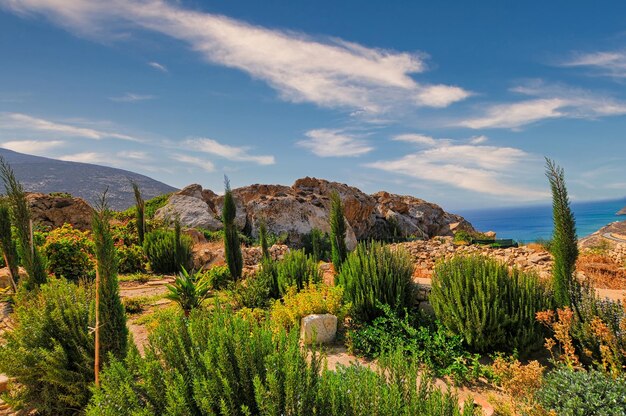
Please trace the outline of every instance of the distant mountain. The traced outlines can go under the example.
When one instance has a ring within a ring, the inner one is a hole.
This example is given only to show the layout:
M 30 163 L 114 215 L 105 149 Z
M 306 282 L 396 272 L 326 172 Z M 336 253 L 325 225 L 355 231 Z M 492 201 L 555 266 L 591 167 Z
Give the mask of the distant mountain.
M 134 197 L 129 179 L 135 181 L 140 187 L 145 199 L 172 192 L 178 189 L 145 176 L 130 171 L 91 164 L 57 160 L 48 158 L 24 154 L 0 148 L 0 154 L 12 167 L 18 179 L 23 185 L 26 191 L 43 193 L 58 192 L 66 192 L 86 200 L 91 204 L 98 200 L 104 190 L 108 188 L 107 196 L 109 205 L 112 209 L 122 210 L 134 205 Z

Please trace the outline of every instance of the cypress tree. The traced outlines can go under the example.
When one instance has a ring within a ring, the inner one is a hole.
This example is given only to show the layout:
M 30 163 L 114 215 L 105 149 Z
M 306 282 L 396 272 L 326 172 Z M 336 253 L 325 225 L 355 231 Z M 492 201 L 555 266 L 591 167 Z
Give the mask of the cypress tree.
M 126 321 L 125 311 L 119 295 L 118 268 L 118 260 L 110 226 L 111 212 L 107 205 L 105 192 L 93 216 L 92 225 L 95 247 L 95 254 L 97 261 L 97 269 L 99 277 L 99 284 L 97 288 L 99 299 L 98 313 L 99 311 L 100 354 L 106 361 L 109 351 L 117 358 L 121 360 L 125 357 L 127 350 L 128 332 Z
M 269 259 L 270 255 L 268 245 L 267 232 L 267 228 L 265 220 L 262 220 L 259 227 L 259 236 L 262 253 L 263 258 L 265 259 Z
M 336 271 L 339 272 L 343 263 L 347 256 L 347 248 L 345 243 L 346 233 L 346 225 L 342 203 L 339 195 L 336 191 L 331 194 L 330 224 L 331 234 L 331 252 L 332 262 Z
M 136 202 L 136 226 L 138 234 L 139 245 L 143 245 L 145 232 L 145 202 L 142 197 L 140 189 L 137 183 L 133 181 L 130 182 L 132 186 Z
M 47 276 L 42 258 L 32 238 L 32 219 L 31 214 L 23 187 L 20 182 L 16 179 L 14 172 L 10 165 L 0 155 L 0 172 L 10 207 L 16 230 L 19 254 L 28 276 L 28 280 L 24 282 L 27 288 L 33 288 L 47 281 Z
M 13 240 L 12 235 L 10 211 L 7 201 L 3 199 L 4 200 L 0 200 L 0 245 L 2 249 L 5 262 L 9 270 L 10 276 L 12 281 L 13 289 L 17 291 L 17 284 L 19 280 L 18 257 L 15 241 Z
M 243 260 L 238 232 L 234 221 L 236 217 L 236 207 L 229 181 L 225 176 L 225 192 L 222 213 L 222 218 L 224 230 L 224 241 L 226 261 L 230 272 L 234 280 L 238 280 L 242 276 L 243 264 Z
M 549 181 L 552 193 L 553 205 L 553 216 L 554 228 L 551 249 L 554 260 L 552 276 L 555 301 L 558 307 L 570 306 L 577 300 L 580 290 L 575 274 L 575 267 L 578 254 L 578 241 L 576 231 L 575 219 L 571 209 L 564 177 L 564 170 L 546 157 L 546 175 Z

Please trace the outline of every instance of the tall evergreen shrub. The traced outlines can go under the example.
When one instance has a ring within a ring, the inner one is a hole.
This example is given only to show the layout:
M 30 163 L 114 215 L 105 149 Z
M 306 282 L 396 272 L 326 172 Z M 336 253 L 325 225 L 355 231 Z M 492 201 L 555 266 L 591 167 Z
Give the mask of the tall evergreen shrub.
M 551 188 L 553 203 L 553 219 L 554 227 L 551 250 L 554 259 L 552 274 L 554 293 L 556 304 L 560 307 L 573 305 L 580 298 L 580 287 L 576 279 L 575 270 L 578 253 L 578 241 L 574 216 L 571 208 L 564 177 L 564 170 L 553 161 L 546 158 L 546 172 Z
M 152 271 L 158 273 L 178 273 L 184 268 L 188 268 L 191 258 L 192 242 L 190 237 L 181 234 L 180 225 L 178 222 L 174 230 L 161 229 L 157 229 L 146 234 L 144 244 L 144 251 L 147 257 Z
M 337 278 L 337 282 L 344 287 L 344 295 L 347 301 L 352 302 L 352 316 L 362 322 L 370 322 L 384 313 L 377 304 L 387 304 L 395 311 L 399 311 L 403 308 L 411 306 L 413 264 L 408 253 L 402 250 L 391 251 L 389 247 L 379 243 L 373 242 L 368 245 L 361 243 L 357 246 L 356 250 L 349 254 Z
M 267 226 L 265 220 L 262 220 L 259 227 L 259 236 L 260 244 L 262 252 L 262 257 L 265 259 L 269 259 L 270 257 L 269 249 L 268 245 Z
M 7 197 L 10 205 L 18 242 L 18 252 L 28 276 L 28 280 L 24 283 L 31 288 L 46 282 L 47 276 L 44 263 L 38 249 L 32 240 L 31 214 L 23 187 L 16 178 L 13 170 L 6 160 L 0 156 L 0 176 L 4 184 Z
M 340 271 L 343 263 L 347 256 L 347 249 L 345 241 L 347 228 L 345 220 L 343 206 L 339 195 L 336 191 L 331 194 L 330 224 L 331 232 L 330 236 L 331 240 L 331 252 L 332 262 L 336 271 Z
M 543 337 L 542 325 L 534 318 L 537 312 L 550 308 L 552 304 L 549 294 L 536 275 L 524 273 L 517 270 L 509 271 L 508 266 L 488 257 L 476 256 L 459 256 L 440 262 L 436 265 L 432 282 L 432 289 L 429 299 L 437 317 L 451 332 L 463 336 L 468 345 L 475 351 L 504 350 L 511 351 L 517 348 L 522 355 L 531 348 L 541 344 Z
M 19 270 L 18 268 L 19 260 L 15 242 L 12 235 L 12 224 L 11 220 L 10 209 L 6 200 L 2 199 L 0 202 L 0 246 L 2 250 L 5 262 L 9 270 L 14 288 L 15 290 L 17 284 L 19 281 Z
M 131 180 L 131 183 L 136 202 L 136 210 L 135 214 L 136 216 L 136 226 L 138 234 L 139 245 L 143 245 L 145 233 L 145 202 L 142 197 L 140 189 L 137 183 Z
M 128 330 L 126 326 L 126 319 L 124 307 L 120 299 L 118 275 L 118 260 L 110 226 L 111 212 L 107 206 L 105 196 L 103 196 L 99 205 L 92 218 L 92 225 L 95 249 L 95 254 L 99 276 L 99 312 L 100 328 L 100 356 L 106 363 L 109 353 L 119 359 L 123 359 L 127 351 Z
M 236 217 L 236 206 L 228 178 L 226 176 L 225 181 L 225 192 L 222 213 L 222 218 L 224 230 L 224 241 L 226 262 L 233 278 L 237 280 L 242 277 L 243 264 L 243 260 L 237 227 L 234 222 Z

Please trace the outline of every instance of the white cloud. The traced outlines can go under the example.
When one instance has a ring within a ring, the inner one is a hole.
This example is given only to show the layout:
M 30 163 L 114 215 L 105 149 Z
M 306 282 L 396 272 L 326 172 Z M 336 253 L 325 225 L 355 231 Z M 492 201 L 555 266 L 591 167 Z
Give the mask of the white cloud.
M 42 140 L 13 140 L 0 143 L 0 147 L 2 147 L 17 152 L 35 155 L 45 156 L 48 151 L 52 149 L 61 147 L 65 145 L 65 141 L 57 140 L 44 141 Z
M 121 151 L 116 153 L 116 157 L 119 158 L 137 161 L 147 161 L 153 159 L 146 152 L 142 151 Z
M 323 129 L 315 129 L 305 133 L 307 139 L 296 142 L 298 146 L 305 148 L 309 150 L 316 155 L 322 157 L 352 157 L 364 155 L 375 149 L 365 141 L 353 135 L 346 133 L 341 130 Z
M 469 139 L 469 143 L 474 145 L 486 143 L 488 141 L 488 137 L 484 135 L 478 135 L 480 136 L 475 136 Z
M 596 70 L 598 71 L 600 75 L 622 78 L 626 77 L 626 51 L 600 51 L 602 52 L 580 53 L 575 54 L 571 59 L 561 62 L 559 66 L 570 67 L 584 67 Z
M 148 62 L 148 65 L 160 71 L 165 73 L 169 72 L 167 67 L 157 62 L 151 61 L 153 62 Z
M 523 126 L 547 119 L 564 118 L 594 119 L 602 117 L 622 115 L 626 114 L 626 103 L 609 96 L 597 94 L 586 90 L 559 85 L 546 84 L 539 80 L 512 88 L 512 92 L 532 97 L 532 98 L 513 103 L 499 104 L 488 106 L 481 115 L 464 119 L 456 123 L 456 125 L 473 129 L 490 128 L 504 128 L 517 129 Z
M 0 130 L 35 132 L 39 132 L 48 133 L 58 137 L 77 138 L 85 138 L 97 140 L 108 138 L 133 141 L 141 141 L 140 139 L 124 134 L 85 127 L 64 123 L 56 122 L 20 113 L 0 113 Z
M 40 14 L 84 35 L 97 36 L 131 26 L 155 31 L 186 42 L 208 62 L 244 71 L 253 77 L 264 81 L 277 90 L 283 99 L 295 102 L 311 102 L 324 107 L 341 107 L 364 110 L 368 113 L 385 112 L 389 107 L 410 105 L 444 107 L 468 97 L 470 93 L 457 86 L 419 84 L 410 75 L 426 71 L 423 54 L 394 51 L 368 47 L 338 39 L 315 39 L 301 33 L 264 28 L 220 15 L 192 11 L 177 4 L 156 0 L 135 1 L 115 0 L 104 2 L 76 0 L 69 3 L 56 0 L 0 0 L 1 5 L 19 14 Z
M 144 95 L 131 93 L 127 93 L 121 96 L 113 97 L 108 98 L 112 101 L 119 102 L 134 102 L 150 100 L 157 98 L 153 95 Z
M 437 144 L 437 140 L 432 137 L 420 134 L 403 134 L 395 136 L 391 139 L 395 141 L 400 141 L 429 146 L 433 146 Z
M 171 159 L 175 160 L 179 162 L 198 167 L 208 172 L 214 172 L 215 168 L 214 164 L 210 161 L 195 157 L 182 154 L 175 154 L 171 156 Z
M 110 156 L 106 154 L 102 153 L 94 152 L 83 152 L 79 153 L 63 155 L 56 158 L 60 160 L 84 163 L 97 164 L 110 164 L 111 160 Z
M 446 139 L 441 140 L 433 139 L 435 141 L 412 141 L 420 145 L 426 144 L 430 147 L 394 160 L 384 160 L 366 164 L 366 166 L 392 173 L 452 186 L 458 188 L 504 198 L 522 200 L 538 200 L 547 197 L 549 193 L 527 188 L 514 182 L 518 178 L 521 165 L 534 158 L 520 149 L 509 147 L 501 147 L 472 144 L 462 144 Z
M 220 143 L 215 140 L 206 138 L 196 138 L 187 140 L 184 143 L 185 146 L 191 149 L 219 156 L 232 161 L 245 162 L 252 162 L 261 165 L 271 165 L 275 164 L 275 160 L 274 156 L 268 155 L 253 155 L 249 154 L 250 147 L 236 147 Z

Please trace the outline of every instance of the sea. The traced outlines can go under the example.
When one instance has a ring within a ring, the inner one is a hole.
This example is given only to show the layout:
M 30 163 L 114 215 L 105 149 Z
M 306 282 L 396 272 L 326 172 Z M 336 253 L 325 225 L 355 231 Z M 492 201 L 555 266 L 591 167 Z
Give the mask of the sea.
M 509 238 L 521 242 L 530 242 L 538 240 L 546 240 L 550 238 L 553 230 L 552 209 L 550 205 L 513 207 L 455 211 L 473 225 L 475 229 L 482 231 L 495 231 L 498 238 Z M 587 202 L 573 202 L 571 206 L 575 216 L 578 237 L 583 237 L 592 233 L 604 226 L 616 221 L 626 221 L 626 216 L 619 216 L 615 214 L 626 205 L 626 198 L 623 199 Z

